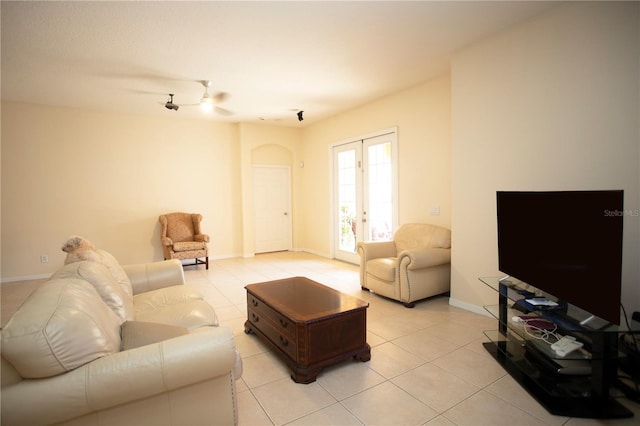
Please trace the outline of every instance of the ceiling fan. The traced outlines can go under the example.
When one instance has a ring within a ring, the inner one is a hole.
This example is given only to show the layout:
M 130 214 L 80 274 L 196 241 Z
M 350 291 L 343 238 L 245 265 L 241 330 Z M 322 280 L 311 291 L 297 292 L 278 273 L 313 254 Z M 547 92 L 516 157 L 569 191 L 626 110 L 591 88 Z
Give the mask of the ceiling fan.
M 224 92 L 219 92 L 212 96 L 209 92 L 209 88 L 211 85 L 211 81 L 207 80 L 203 80 L 199 82 L 204 86 L 205 90 L 198 104 L 191 104 L 177 105 L 173 100 L 174 94 L 169 94 L 169 100 L 164 104 L 166 109 L 177 111 L 180 106 L 200 106 L 203 111 L 215 111 L 220 114 L 225 115 L 232 115 L 232 112 L 223 108 L 216 106 L 228 97 L 228 94 Z

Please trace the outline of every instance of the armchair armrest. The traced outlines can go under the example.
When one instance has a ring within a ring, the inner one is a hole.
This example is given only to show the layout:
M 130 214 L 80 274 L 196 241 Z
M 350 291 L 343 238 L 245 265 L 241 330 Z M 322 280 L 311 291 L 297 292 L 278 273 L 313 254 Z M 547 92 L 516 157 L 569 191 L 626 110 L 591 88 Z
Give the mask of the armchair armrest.
M 181 262 L 177 259 L 141 264 L 122 266 L 131 282 L 133 294 L 141 293 L 166 287 L 185 284 L 184 272 Z
M 173 245 L 173 242 L 171 238 L 167 237 L 161 237 L 161 242 L 163 246 L 169 246 Z
M 208 243 L 210 239 L 208 234 L 198 234 L 194 235 L 194 240 Z
M 450 249 L 436 248 L 416 248 L 418 249 L 403 250 L 398 257 L 398 266 L 402 263 L 407 263 L 407 269 L 412 270 L 420 269 L 450 263 L 451 259 L 451 253 Z
M 376 242 L 359 242 L 357 245 L 357 250 L 360 255 L 362 260 L 361 265 L 372 259 L 390 257 L 396 257 L 396 247 L 394 241 L 380 241 Z
M 51 424 L 149 397 L 225 375 L 231 376 L 235 361 L 235 345 L 230 329 L 222 327 L 205 332 L 191 334 L 103 357 L 65 374 L 38 380 L 24 380 L 17 384 L 2 389 L 2 420 L 8 424 Z

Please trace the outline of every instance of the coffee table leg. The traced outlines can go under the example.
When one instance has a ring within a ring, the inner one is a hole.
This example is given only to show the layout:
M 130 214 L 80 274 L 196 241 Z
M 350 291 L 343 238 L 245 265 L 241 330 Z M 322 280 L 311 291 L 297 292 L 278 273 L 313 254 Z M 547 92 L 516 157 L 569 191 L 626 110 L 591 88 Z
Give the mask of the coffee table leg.
M 353 358 L 362 362 L 368 362 L 371 358 L 371 354 L 370 347 L 367 343 L 367 348 L 361 352 L 353 356 Z
M 296 367 L 290 369 L 291 373 L 291 378 L 294 382 L 304 384 L 308 384 L 314 382 L 322 369 L 300 368 L 294 368 Z

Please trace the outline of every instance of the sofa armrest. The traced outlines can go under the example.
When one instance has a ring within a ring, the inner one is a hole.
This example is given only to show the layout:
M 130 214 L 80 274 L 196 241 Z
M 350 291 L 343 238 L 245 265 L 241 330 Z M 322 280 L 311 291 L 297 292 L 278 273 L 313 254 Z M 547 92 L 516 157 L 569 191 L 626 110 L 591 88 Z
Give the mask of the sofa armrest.
M 185 284 L 184 272 L 181 262 L 177 259 L 141 264 L 123 266 L 124 269 L 131 282 L 133 295 L 154 290 L 166 287 Z
M 65 374 L 38 380 L 24 380 L 17 384 L 2 389 L 2 422 L 9 424 L 51 424 L 81 416 L 92 412 L 106 409 L 226 375 L 232 380 L 232 372 L 236 359 L 235 343 L 230 329 L 223 327 L 215 327 L 206 332 L 195 333 L 103 357 Z
M 450 249 L 436 248 L 420 248 L 416 249 L 405 250 L 400 253 L 398 257 L 398 265 L 407 264 L 407 269 L 412 270 L 420 269 L 450 263 L 451 261 L 451 253 Z

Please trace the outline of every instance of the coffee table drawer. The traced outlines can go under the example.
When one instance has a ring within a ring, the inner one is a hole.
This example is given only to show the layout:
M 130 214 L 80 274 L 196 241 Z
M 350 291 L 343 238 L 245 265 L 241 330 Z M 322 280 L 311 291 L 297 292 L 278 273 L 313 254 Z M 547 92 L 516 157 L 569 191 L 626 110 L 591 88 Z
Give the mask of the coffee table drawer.
M 261 312 L 253 309 L 249 309 L 248 316 L 250 322 L 254 325 L 256 329 L 263 333 L 273 344 L 287 354 L 292 360 L 297 361 L 297 342 L 293 336 L 283 332 L 282 328 L 276 326 L 269 317 L 261 315 Z
M 247 295 L 248 303 L 248 308 L 253 311 L 256 315 L 267 318 L 273 323 L 273 326 L 283 334 L 290 338 L 289 340 L 295 339 L 295 324 L 287 318 L 273 309 L 261 300 L 250 294 Z M 260 326 L 255 321 L 254 322 L 255 326 Z

